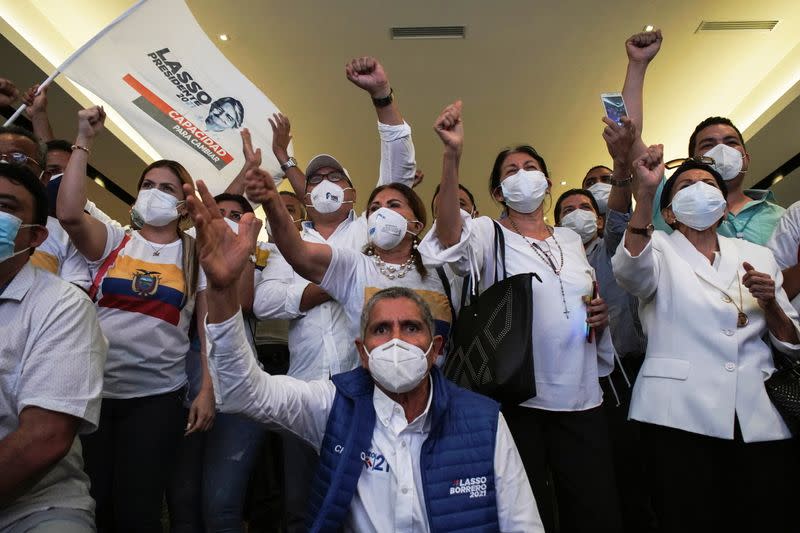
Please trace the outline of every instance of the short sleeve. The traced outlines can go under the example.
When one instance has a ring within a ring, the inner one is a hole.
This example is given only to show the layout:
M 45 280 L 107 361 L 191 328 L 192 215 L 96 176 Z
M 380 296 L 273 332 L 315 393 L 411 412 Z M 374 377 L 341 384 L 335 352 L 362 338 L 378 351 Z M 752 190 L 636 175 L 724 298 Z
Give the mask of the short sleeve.
M 18 381 L 17 394 L 18 415 L 26 407 L 33 406 L 73 416 L 82 420 L 79 433 L 87 433 L 96 430 L 99 419 L 104 368 L 108 347 L 97 320 L 94 306 L 88 298 L 75 287 L 66 286 L 64 291 L 46 315 L 42 317 L 29 355 L 26 359 Z
M 798 263 L 798 249 L 800 246 L 800 201 L 791 206 L 783 215 L 780 219 L 773 234 L 766 245 L 773 253 L 777 262 L 781 269 L 785 269 L 793 266 Z

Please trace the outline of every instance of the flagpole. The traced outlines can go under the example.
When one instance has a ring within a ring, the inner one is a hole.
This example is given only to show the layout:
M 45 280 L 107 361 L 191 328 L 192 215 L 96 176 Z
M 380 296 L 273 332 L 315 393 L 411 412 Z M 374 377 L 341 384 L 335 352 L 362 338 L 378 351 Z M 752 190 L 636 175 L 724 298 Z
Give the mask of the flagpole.
M 120 15 L 75 51 L 43 82 L 39 86 L 35 94 L 36 97 L 66 68 L 85 51 L 115 26 L 126 18 L 136 10 L 149 0 L 138 0 L 136 3 Z M 22 103 L 10 118 L 5 122 L 3 126 L 8 126 L 14 123 L 27 107 L 26 103 Z

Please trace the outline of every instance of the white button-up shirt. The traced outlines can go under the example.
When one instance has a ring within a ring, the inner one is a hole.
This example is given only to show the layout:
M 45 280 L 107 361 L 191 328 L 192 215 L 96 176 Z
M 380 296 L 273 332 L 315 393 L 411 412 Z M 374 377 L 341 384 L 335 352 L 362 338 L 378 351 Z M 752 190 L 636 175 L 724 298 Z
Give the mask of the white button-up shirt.
M 209 348 L 209 365 L 217 398 L 222 412 L 238 412 L 265 423 L 279 426 L 299 436 L 319 451 L 336 392 L 334 384 L 329 380 L 301 381 L 288 376 L 271 376 L 260 370 L 245 337 L 241 313 L 237 313 L 223 323 L 206 325 Z M 430 424 L 428 416 L 432 395 L 424 412 L 409 424 L 406 420 L 404 410 L 376 387 L 373 396 L 376 418 L 370 449 L 364 453 L 364 469 L 359 479 L 349 515 L 344 525 L 345 531 L 364 532 L 429 532 L 420 466 L 420 451 L 429 434 Z M 544 531 L 524 468 L 503 416 L 499 414 L 494 460 L 494 466 L 498 519 L 501 532 L 529 532 Z
M 354 345 L 351 325 L 341 305 L 332 299 L 305 311 L 300 310 L 302 295 L 310 282 L 295 273 L 281 256 L 272 254 L 255 287 L 253 313 L 260 319 L 290 319 L 288 344 L 290 351 L 290 364 L 288 375 L 304 380 L 325 379 L 338 373 L 349 371 L 358 365 L 358 358 Z M 411 127 L 406 123 L 399 125 L 387 125 L 379 122 L 378 127 L 381 143 L 381 158 L 378 185 L 397 182 L 412 186 L 416 167 L 414 147 L 411 137 Z M 357 216 L 352 209 L 347 217 L 327 240 L 315 228 L 311 221 L 303 222 L 301 236 L 305 241 L 326 244 L 334 247 L 360 250 L 368 243 L 366 215 Z
M 104 365 L 108 346 L 98 324 L 94 305 L 84 293 L 71 284 L 46 271 L 36 268 L 29 261 L 5 287 L 0 289 L 0 403 L 0 442 L 19 428 L 19 416 L 26 407 L 36 407 L 80 418 L 79 433 L 88 433 L 96 429 L 99 418 Z M 94 502 L 89 493 L 89 480 L 84 472 L 80 444 L 76 436 L 68 453 L 54 465 L 28 490 L 0 509 L 0 530 L 23 517 L 36 512 L 55 507 L 94 511 Z

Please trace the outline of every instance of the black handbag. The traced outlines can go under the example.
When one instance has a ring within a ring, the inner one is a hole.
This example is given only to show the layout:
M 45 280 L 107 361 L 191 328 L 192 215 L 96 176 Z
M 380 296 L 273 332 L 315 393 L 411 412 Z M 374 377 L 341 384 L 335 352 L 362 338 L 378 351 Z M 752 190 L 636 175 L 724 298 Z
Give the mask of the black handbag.
M 793 435 L 800 436 L 800 361 L 795 360 L 773 348 L 773 357 L 777 370 L 764 384 L 768 395 Z
M 515 405 L 534 397 L 536 393 L 534 374 L 532 340 L 532 278 L 542 279 L 535 273 L 525 273 L 507 277 L 506 273 L 504 236 L 501 227 L 495 221 L 495 257 L 499 256 L 502 267 L 502 279 L 498 278 L 498 270 L 496 266 L 494 284 L 479 295 L 469 292 L 469 304 L 463 305 L 452 327 L 444 370 L 445 376 L 457 385 L 492 398 L 504 405 Z

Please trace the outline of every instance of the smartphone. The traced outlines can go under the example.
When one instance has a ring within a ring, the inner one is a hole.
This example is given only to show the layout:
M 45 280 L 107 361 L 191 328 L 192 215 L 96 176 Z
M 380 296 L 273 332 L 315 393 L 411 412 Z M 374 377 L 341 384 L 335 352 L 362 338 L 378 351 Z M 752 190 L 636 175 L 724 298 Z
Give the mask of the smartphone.
M 593 280 L 592 285 L 592 291 L 591 295 L 587 295 L 583 296 L 583 301 L 587 306 L 591 304 L 591 301 L 597 298 L 599 293 L 598 289 L 598 285 L 597 281 Z M 585 326 L 585 334 L 587 343 L 592 343 L 595 337 L 595 333 L 594 328 L 589 326 L 588 321 Z M 587 318 L 589 316 L 587 313 Z
M 601 93 L 601 100 L 607 117 L 621 125 L 621 118 L 627 116 L 627 112 L 622 94 L 618 92 L 616 93 Z

